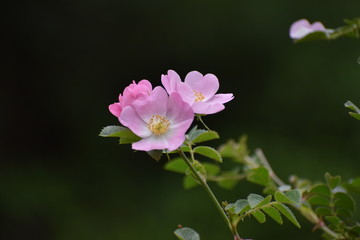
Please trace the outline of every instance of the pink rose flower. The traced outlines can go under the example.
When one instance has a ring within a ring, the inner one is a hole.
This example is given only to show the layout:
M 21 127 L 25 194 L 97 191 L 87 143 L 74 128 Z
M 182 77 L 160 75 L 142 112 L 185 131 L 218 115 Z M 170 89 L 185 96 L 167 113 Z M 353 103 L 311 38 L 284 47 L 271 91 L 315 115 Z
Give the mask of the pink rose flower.
M 200 73 L 196 71 L 193 71 L 187 74 L 183 83 L 178 75 L 174 70 L 169 70 L 167 75 L 162 75 L 162 83 L 166 90 L 170 94 L 174 92 L 179 93 L 183 100 L 189 104 L 193 108 L 194 113 L 201 114 L 211 114 L 216 113 L 221 111 L 225 108 L 224 103 L 231 101 L 233 98 L 233 94 L 216 94 L 219 88 L 219 82 L 216 76 L 212 74 L 207 74 L 204 76 Z
M 321 22 L 315 22 L 312 24 L 310 24 L 308 20 L 304 19 L 302 19 L 293 23 L 290 28 L 290 38 L 295 39 L 300 39 L 313 32 L 319 31 L 328 32 L 328 31 L 323 25 Z
M 150 82 L 147 80 L 141 80 L 137 85 L 134 80 L 129 86 L 128 86 L 124 89 L 123 96 L 121 93 L 119 96 L 119 101 L 109 105 L 109 111 L 115 116 L 119 118 L 122 111 L 126 106 L 129 106 L 137 99 L 145 97 L 151 94 L 152 90 L 152 86 Z
M 185 134 L 194 119 L 194 113 L 189 105 L 183 101 L 180 95 L 175 92 L 171 92 L 170 97 L 162 87 L 155 87 L 152 93 L 144 98 L 140 98 L 136 100 L 130 105 L 123 108 L 119 119 L 122 125 L 127 127 L 138 136 L 142 138 L 141 140 L 132 144 L 132 149 L 147 151 L 158 149 L 158 150 L 167 149 L 170 151 L 177 150 L 185 140 Z

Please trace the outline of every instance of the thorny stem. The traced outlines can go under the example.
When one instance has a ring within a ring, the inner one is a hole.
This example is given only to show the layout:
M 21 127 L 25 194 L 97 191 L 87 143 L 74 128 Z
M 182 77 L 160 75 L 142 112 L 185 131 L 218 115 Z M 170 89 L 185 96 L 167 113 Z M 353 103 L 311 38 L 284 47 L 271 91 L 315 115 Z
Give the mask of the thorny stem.
M 232 225 L 227 215 L 214 194 L 206 182 L 199 174 L 190 161 L 181 149 L 178 150 L 179 154 L 190 169 L 198 181 L 204 189 L 212 201 L 222 217 L 230 229 L 235 240 L 244 240 L 238 235 L 236 227 Z
M 329 235 L 336 239 L 341 239 L 341 237 L 336 233 L 326 226 L 324 222 L 319 219 L 312 209 L 308 208 L 307 207 L 308 214 L 303 214 L 303 209 L 301 205 L 291 205 L 295 208 L 307 219 Z M 268 169 L 270 176 L 273 180 L 278 186 L 282 186 L 286 185 L 275 173 L 270 165 L 261 149 L 256 149 L 255 153 L 264 166 L 264 167 Z

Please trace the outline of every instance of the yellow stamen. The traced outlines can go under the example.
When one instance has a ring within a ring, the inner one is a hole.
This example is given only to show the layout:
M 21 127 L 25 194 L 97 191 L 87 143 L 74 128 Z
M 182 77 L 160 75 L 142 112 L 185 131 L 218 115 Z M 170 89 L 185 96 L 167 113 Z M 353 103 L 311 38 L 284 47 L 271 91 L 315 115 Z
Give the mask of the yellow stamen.
M 194 90 L 193 89 L 195 97 L 195 102 L 198 102 L 203 100 L 204 99 L 205 99 L 204 95 L 200 92 L 198 92 Z
M 153 133 L 156 135 L 162 135 L 167 132 L 168 129 L 170 125 L 170 121 L 165 118 L 165 117 L 158 115 L 153 115 L 147 124 L 148 129 Z

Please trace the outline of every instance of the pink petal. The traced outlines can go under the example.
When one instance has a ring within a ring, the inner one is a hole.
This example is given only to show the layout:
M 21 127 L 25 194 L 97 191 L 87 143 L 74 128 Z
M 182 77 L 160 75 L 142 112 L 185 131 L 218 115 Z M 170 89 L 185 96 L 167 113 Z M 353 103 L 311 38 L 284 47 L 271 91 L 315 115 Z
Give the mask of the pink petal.
M 192 120 L 188 122 L 182 122 L 182 124 L 179 124 L 176 128 L 172 129 L 170 129 L 166 135 L 167 135 L 168 143 L 167 149 L 170 151 L 173 151 L 177 149 L 184 143 L 185 139 L 185 134 L 187 130 L 191 124 Z
M 223 104 L 228 102 L 232 100 L 234 98 L 233 94 L 216 94 L 216 95 L 207 101 L 206 102 L 206 103 L 211 104 L 219 103 Z
M 225 107 L 223 104 L 219 103 L 210 103 L 210 104 L 206 102 L 195 102 L 192 106 L 194 113 L 201 114 L 213 114 L 222 111 Z
M 120 103 L 117 102 L 113 104 L 110 104 L 108 107 L 109 110 L 114 116 L 119 117 L 122 111 L 122 108 Z
M 158 150 L 167 149 L 168 147 L 168 142 L 164 135 L 156 136 L 158 135 L 152 135 L 150 136 L 132 144 L 132 149 L 146 151 L 154 150 Z
M 307 34 L 309 33 L 305 30 L 310 28 L 310 23 L 305 19 L 300 19 L 292 24 L 290 28 L 290 38 L 294 39 L 298 39 L 301 38 Z
M 162 75 L 161 77 L 161 81 L 164 87 L 168 93 L 169 94 L 177 90 L 177 84 L 181 82 L 180 76 L 174 71 L 169 69 L 167 75 Z
M 142 85 L 148 88 L 149 91 L 153 90 L 152 89 L 152 85 L 148 80 L 144 79 L 145 80 L 141 80 L 138 84 L 138 85 Z
M 194 92 L 189 85 L 183 82 L 179 82 L 181 83 L 178 83 L 176 92 L 181 96 L 182 100 L 191 105 L 195 100 L 194 93 Z
M 204 76 L 200 73 L 196 71 L 191 71 L 193 72 L 189 72 L 185 78 L 185 83 L 189 85 L 194 91 L 199 92 L 203 94 L 205 98 L 204 100 L 210 99 L 217 92 L 219 88 L 219 82 L 216 76 L 212 74 L 207 74 Z
M 311 29 L 314 31 L 326 31 L 325 27 L 324 26 L 321 22 L 315 22 L 311 25 Z
M 123 110 L 119 118 L 120 123 L 125 126 L 127 127 L 138 136 L 142 138 L 148 137 L 152 134 L 150 130 L 147 128 L 147 124 L 140 118 L 132 106 L 128 106 L 123 109 Z
M 190 126 L 192 121 L 194 117 L 194 113 L 190 105 L 182 100 L 181 96 L 176 92 L 173 92 L 169 97 L 167 109 L 167 116 L 168 120 L 170 120 L 171 124 L 175 124 L 190 120 L 191 120 L 189 126 Z
M 152 92 L 150 96 L 136 100 L 132 105 L 141 119 L 146 122 L 150 120 L 153 115 L 157 115 L 164 116 L 166 115 L 167 108 L 168 96 L 165 90 L 161 87 L 156 87 Z

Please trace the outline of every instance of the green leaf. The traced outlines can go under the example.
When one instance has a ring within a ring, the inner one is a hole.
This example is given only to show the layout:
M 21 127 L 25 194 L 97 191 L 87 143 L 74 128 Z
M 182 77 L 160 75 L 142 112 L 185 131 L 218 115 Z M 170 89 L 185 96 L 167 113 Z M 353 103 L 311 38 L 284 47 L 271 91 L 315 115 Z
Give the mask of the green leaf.
M 350 115 L 355 118 L 359 120 L 360 120 L 360 109 L 354 104 L 350 101 L 348 101 L 345 103 L 345 107 L 346 107 L 356 112 L 349 112 Z
M 215 139 L 218 139 L 219 137 L 218 133 L 214 131 L 209 131 L 201 129 L 197 129 L 197 126 L 196 126 L 189 132 L 188 137 L 188 139 L 193 143 L 198 143 L 207 141 Z
M 250 210 L 249 202 L 248 201 L 244 199 L 239 199 L 241 200 L 237 200 L 234 205 L 235 205 L 234 212 L 236 214 L 240 214 L 246 211 Z
M 252 209 L 258 206 L 264 199 L 265 198 L 260 195 L 256 194 L 250 194 L 249 196 L 248 194 L 247 200 L 251 208 Z
M 333 189 L 339 185 L 340 185 L 341 181 L 341 177 L 339 176 L 331 176 L 330 173 L 327 172 L 325 175 L 326 180 L 328 185 L 331 189 Z
M 360 177 L 357 178 L 353 179 L 351 179 L 348 183 L 344 183 L 343 186 L 347 191 L 353 193 L 360 194 Z
M 284 193 L 280 192 L 276 192 L 275 195 L 275 200 L 278 202 L 290 204 L 299 204 L 301 199 L 301 194 L 299 190 L 291 190 Z
M 174 172 L 178 173 L 185 174 L 185 172 L 188 167 L 187 165 L 182 158 L 175 158 L 165 164 L 164 167 L 165 170 Z
M 349 210 L 340 208 L 338 208 L 335 213 L 335 215 L 343 219 L 346 219 L 351 218 L 352 214 Z
M 141 138 L 136 135 L 129 129 L 125 127 L 119 126 L 108 126 L 104 128 L 103 128 L 99 135 L 99 136 L 104 137 L 119 137 L 120 139 L 120 144 L 124 144 L 136 142 L 140 140 Z
M 318 184 L 311 188 L 309 192 L 312 193 L 322 195 L 328 197 L 330 197 L 331 193 L 331 192 L 328 186 L 323 184 Z
M 211 163 L 205 163 L 207 162 L 203 163 L 203 167 L 204 166 L 207 173 L 207 175 L 214 176 L 215 176 L 219 173 L 220 173 L 221 170 L 219 166 Z
M 317 207 L 315 211 L 318 216 L 327 216 L 332 215 L 332 213 L 330 207 Z
M 313 32 L 300 39 L 294 41 L 297 43 L 300 42 L 314 41 L 317 40 L 324 40 L 328 39 L 328 34 L 326 32 L 320 31 L 317 31 Z
M 258 168 L 252 169 L 248 171 L 247 181 L 258 184 L 264 186 L 268 186 L 270 182 L 270 178 L 268 170 L 264 167 L 260 167 Z
M 231 159 L 236 162 L 243 163 L 245 162 L 245 157 L 249 155 L 248 151 L 247 142 L 247 136 L 244 135 L 240 137 L 239 142 L 240 143 L 236 143 L 234 140 L 230 140 L 224 144 L 220 146 L 218 150 L 222 156 L 223 157 L 233 158 Z
M 176 230 L 175 230 L 174 234 L 178 237 L 179 240 L 200 240 L 200 237 L 198 233 L 192 229 L 191 228 L 183 227 L 185 228 L 180 228 Z
M 193 149 L 194 153 L 200 154 L 214 160 L 218 162 L 222 162 L 222 158 L 219 152 L 213 148 L 205 146 L 200 146 Z
M 256 218 L 258 222 L 263 223 L 266 221 L 266 218 L 264 213 L 259 210 L 252 212 L 251 214 Z
M 316 195 L 314 196 L 312 196 L 306 201 L 312 205 L 318 205 L 329 206 L 330 204 L 330 200 L 328 198 Z
M 274 203 L 273 206 L 281 213 L 290 221 L 296 226 L 299 228 L 301 228 L 299 223 L 298 222 L 296 218 L 290 209 L 283 204 L 281 203 Z
M 279 211 L 271 206 L 267 206 L 267 207 L 262 208 L 262 212 L 263 211 L 275 221 L 280 224 L 283 224 L 283 220 L 280 213 L 279 212 Z
M 325 217 L 325 221 L 326 219 L 329 223 L 336 224 L 336 225 L 340 223 L 340 219 L 338 217 L 334 216 L 325 216 L 324 219 Z
M 353 199 L 347 194 L 342 192 L 336 192 L 334 196 L 334 206 L 337 208 L 341 208 L 346 209 L 353 212 L 355 209 L 355 203 Z
M 216 182 L 218 186 L 223 188 L 226 189 L 231 189 L 235 187 L 239 180 L 234 180 L 232 179 L 231 178 L 234 178 L 238 176 L 238 172 L 230 171 L 232 172 L 222 172 L 222 174 L 218 177 L 229 178 L 231 179 L 222 180 Z
M 152 151 L 147 151 L 147 154 L 151 156 L 154 160 L 159 161 L 161 158 L 162 154 L 162 150 L 150 150 Z
M 200 185 L 199 184 L 195 179 L 194 179 L 192 175 L 186 175 L 185 177 L 184 175 L 183 181 L 183 185 L 184 189 L 188 190 L 189 189 L 193 188 Z

